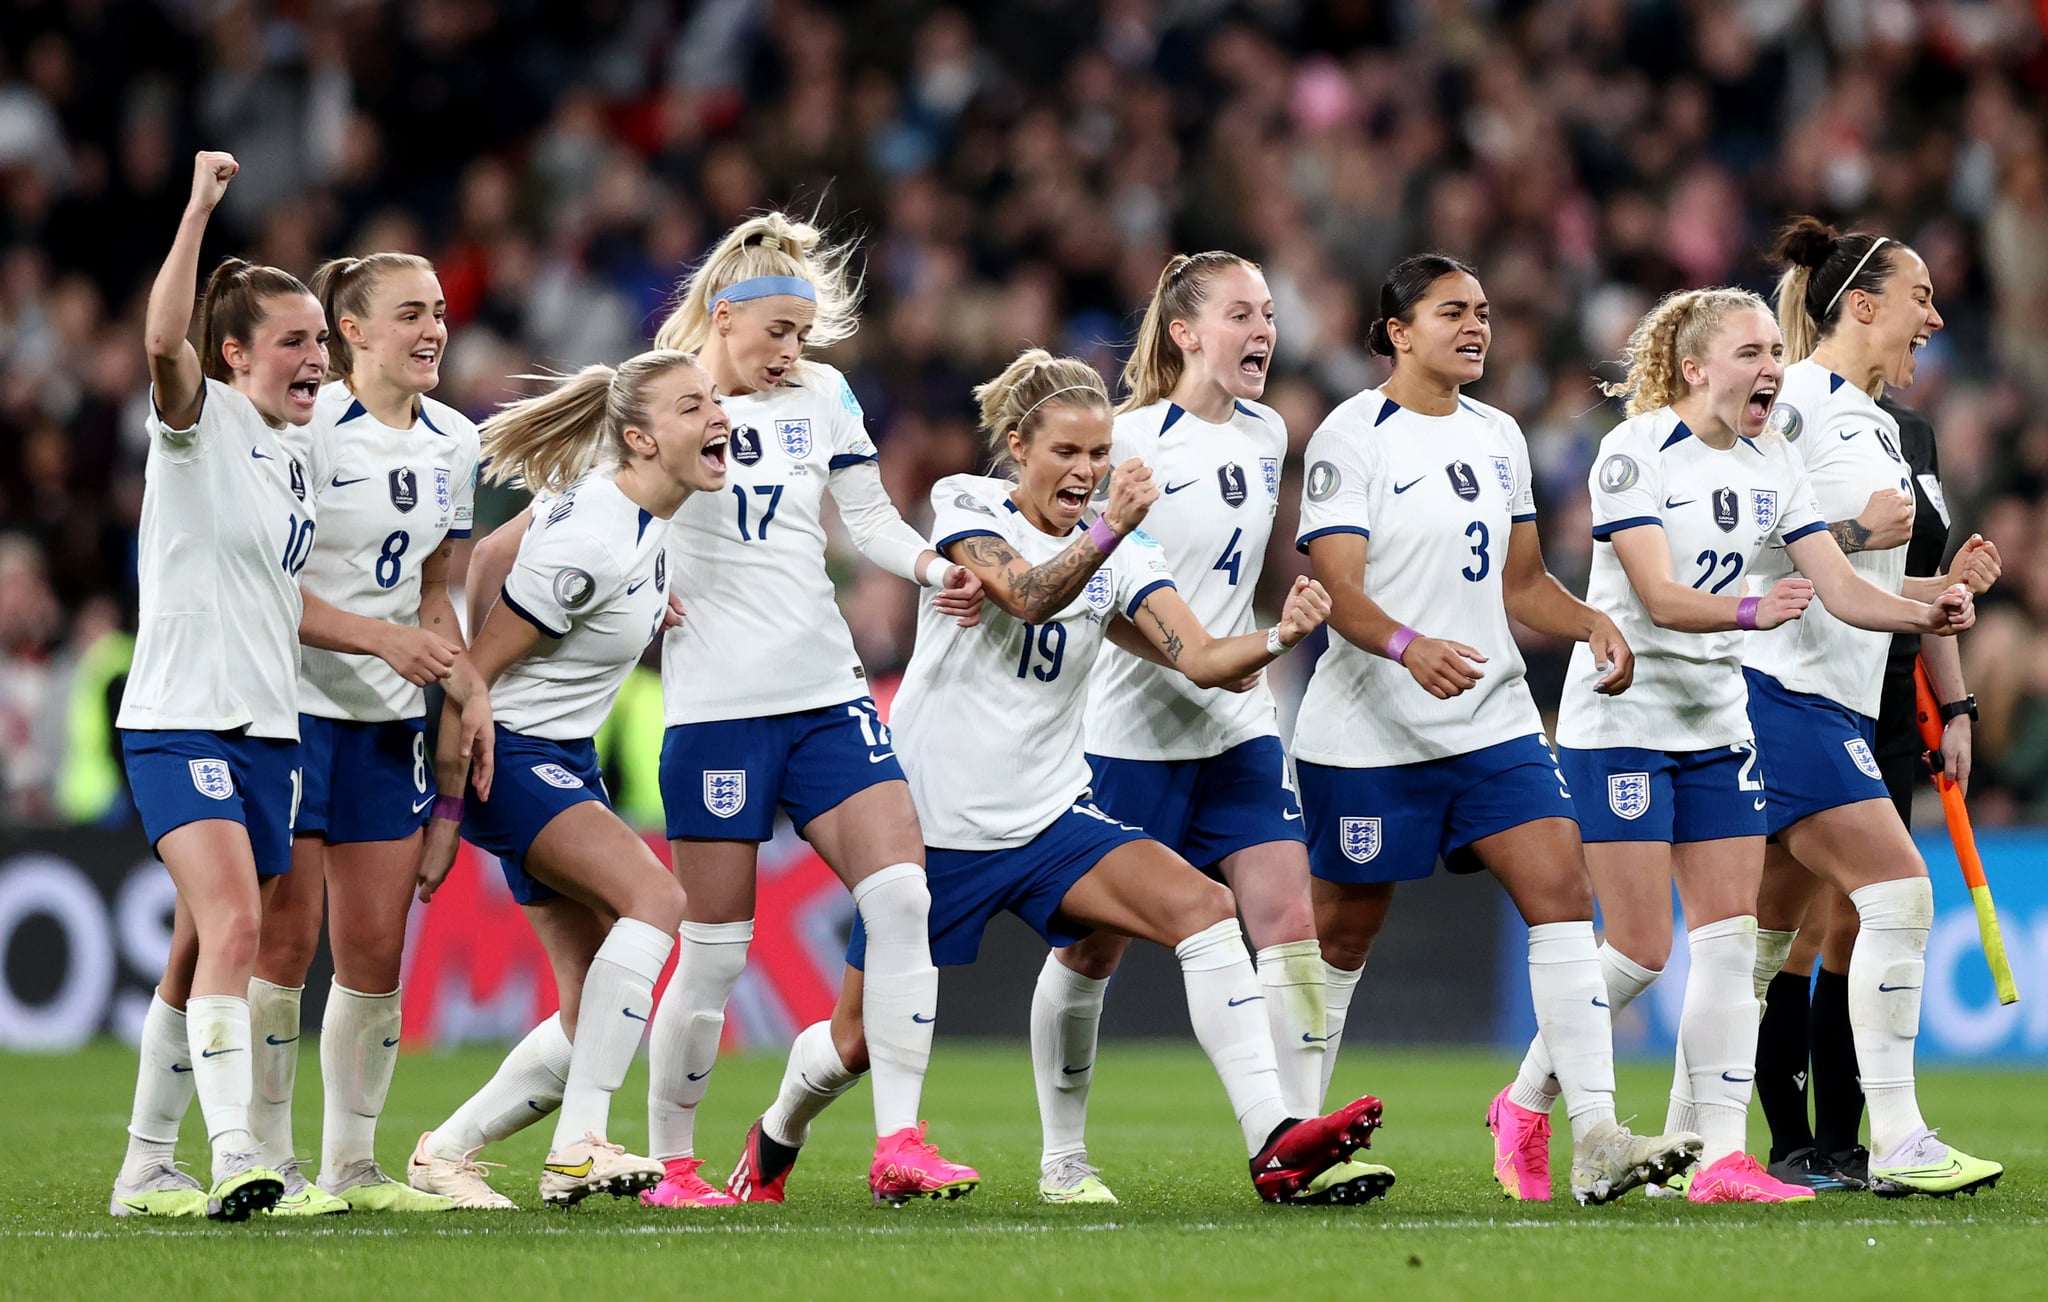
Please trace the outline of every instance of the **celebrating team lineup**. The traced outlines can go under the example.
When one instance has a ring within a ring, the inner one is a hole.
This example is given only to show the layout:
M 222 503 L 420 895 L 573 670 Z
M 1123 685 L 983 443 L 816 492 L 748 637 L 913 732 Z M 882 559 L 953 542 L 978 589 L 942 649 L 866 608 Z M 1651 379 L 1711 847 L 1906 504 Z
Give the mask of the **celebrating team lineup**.
M 1387 268 L 1365 339 L 1383 378 L 1336 406 L 1306 440 L 1297 510 L 1282 495 L 1291 431 L 1265 389 L 1290 327 L 1261 265 L 1227 250 L 1175 254 L 1159 269 L 1119 378 L 1021 339 L 1008 366 L 954 396 L 979 427 L 983 473 L 943 476 L 907 511 L 892 498 L 854 379 L 816 357 L 860 328 L 862 252 L 854 238 L 778 209 L 749 214 L 685 267 L 644 350 L 564 374 L 506 377 L 521 392 L 476 424 L 433 396 L 448 358 L 447 292 L 428 259 L 396 248 L 328 262 L 311 283 L 234 257 L 202 269 L 201 242 L 243 165 L 206 151 L 147 304 L 148 466 L 138 547 L 142 615 L 118 735 L 136 811 L 177 896 L 170 956 L 145 1013 L 125 1154 L 106 1136 L 112 1216 L 225 1220 L 561 1209 L 609 1193 L 654 1225 L 701 1225 L 863 1176 L 805 1151 L 828 1105 L 868 1079 L 874 1118 L 867 1195 L 886 1206 L 970 1197 L 991 1177 L 977 1125 L 925 1105 L 944 983 L 978 961 L 989 924 L 1009 912 L 1049 949 L 1033 988 L 1019 988 L 1041 1136 L 1036 1198 L 1057 1208 L 1112 1204 L 1136 1169 L 1090 1161 L 1089 1097 L 1123 1065 L 1098 1033 L 1133 941 L 1172 953 L 1195 1040 L 1237 1125 L 1257 1201 L 1350 1207 L 1363 1225 L 1416 1186 L 1371 1151 L 1401 1094 L 1331 1095 L 1340 1054 L 1373 1073 L 1374 947 L 1403 926 L 1395 885 L 1485 870 L 1523 926 L 1533 1040 L 1498 1094 L 1470 1096 L 1470 1160 L 1509 1201 L 1552 1201 L 1551 1113 L 1563 1100 L 1575 1203 L 1805 1204 L 1846 1192 L 1946 1198 L 1996 1187 L 1995 1135 L 1934 1130 L 1915 1080 L 1934 892 L 1897 802 L 1894 638 L 1910 638 L 1942 726 L 1974 709 L 1954 646 L 2003 572 L 1993 539 L 1924 548 L 1899 407 L 1941 319 L 1932 260 L 1892 236 L 1788 214 L 1776 239 L 1777 302 L 1733 286 L 1674 291 L 1641 316 L 1605 387 L 1626 412 L 1598 444 L 1582 503 L 1538 502 L 1530 446 L 1514 413 L 1466 394 L 1486 377 L 1496 318 L 1483 267 L 1425 249 Z M 547 960 L 558 1005 L 388 1172 L 377 1159 L 378 1120 L 407 1085 L 400 983 L 413 917 L 436 908 L 464 841 L 489 858 Z M 761 856 L 783 817 L 851 895 L 852 918 L 831 1013 L 796 1030 L 780 1085 L 742 1135 L 698 1133 L 761 912 Z M 659 659 L 664 862 L 615 806 L 597 740 L 642 658 Z M 914 638 L 894 701 L 878 704 L 827 563 L 834 530 L 917 598 Z M 1669 1108 L 1656 1134 L 1616 1085 L 1616 1021 L 1673 963 L 1674 888 L 1686 954 Z M 335 970 L 320 1028 L 318 1172 L 303 1171 L 292 1126 L 305 986 L 325 923 Z M 1595 545 L 1584 601 L 1545 565 L 1538 516 L 1583 508 Z M 1806 1019 L 1772 1028 L 1781 997 L 1805 1006 L 1814 959 L 1813 1070 L 1856 1101 L 1805 1130 Z M 1560 697 L 1539 702 L 1515 628 L 1572 647 Z M 1267 619 L 1254 602 L 1276 529 L 1307 559 Z M 1316 657 L 1290 732 L 1268 675 L 1289 654 Z M 480 485 L 532 495 L 515 517 L 470 544 Z M 537 1169 L 487 1157 L 540 1121 L 553 1127 Z M 178 1165 L 178 1133 L 196 1098 L 209 1149 L 199 1175 Z M 1749 1150 L 1749 1104 L 1760 1092 L 1774 1141 L 1764 1161 Z M 1193 1144 L 1158 1160 L 1228 1168 L 1237 1157 Z M 1966 778 L 1967 731 L 1935 753 Z M 646 1040 L 647 1099 L 622 1090 Z M 1796 1098 L 1766 1068 L 1798 1062 Z

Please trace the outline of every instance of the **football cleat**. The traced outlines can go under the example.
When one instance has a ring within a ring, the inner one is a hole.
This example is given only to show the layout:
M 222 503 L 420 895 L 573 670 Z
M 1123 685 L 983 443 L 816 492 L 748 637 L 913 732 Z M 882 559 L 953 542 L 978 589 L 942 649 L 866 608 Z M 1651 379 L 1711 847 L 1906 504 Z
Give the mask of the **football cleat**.
M 1815 1193 L 1805 1185 L 1789 1183 L 1774 1177 L 1749 1154 L 1737 1152 L 1729 1154 L 1694 1172 L 1685 1198 L 1689 1202 L 1699 1204 L 1734 1203 L 1785 1203 L 1814 1201 Z
M 1869 1190 L 1870 1185 L 1870 1155 L 1868 1149 L 1860 1144 L 1846 1150 L 1830 1154 L 1824 1159 L 1826 1167 L 1832 1175 L 1846 1190 L 1857 1191 Z
M 1693 1167 L 1681 1172 L 1660 1183 L 1651 1183 L 1645 1186 L 1645 1196 L 1654 1199 L 1682 1199 L 1686 1197 L 1697 1169 Z
M 475 1156 L 481 1149 L 473 1149 L 458 1160 L 435 1156 L 426 1149 L 431 1132 L 422 1134 L 408 1162 L 408 1182 L 415 1191 L 447 1197 L 460 1210 L 517 1210 L 517 1204 L 494 1189 L 487 1181 L 486 1168 L 502 1164 L 478 1162 Z
M 205 1215 L 207 1208 L 207 1191 L 191 1176 L 169 1161 L 148 1166 L 133 1181 L 117 1178 L 110 1200 L 109 1213 L 115 1216 L 147 1216 L 170 1217 Z
M 1089 1164 L 1083 1156 L 1073 1155 L 1061 1159 L 1043 1172 L 1037 1188 L 1042 1202 L 1063 1205 L 1115 1205 L 1119 1200 L 1100 1178 L 1098 1169 Z
M 208 1218 L 221 1221 L 237 1222 L 245 1220 L 256 1212 L 269 1210 L 283 1193 L 284 1180 L 277 1172 L 260 1164 L 260 1155 L 254 1151 L 221 1154 L 219 1165 L 225 1171 L 208 1191 L 205 1211 Z
M 1994 1187 L 2004 1172 L 2000 1164 L 1971 1156 L 1939 1141 L 1935 1130 L 1923 1128 L 1880 1161 L 1873 1159 L 1869 1167 L 1869 1188 L 1881 1197 L 1896 1198 L 1917 1194 L 1953 1198 L 1956 1194 Z
M 739 1202 L 783 1203 L 785 1199 L 785 1183 L 801 1149 L 779 1143 L 765 1133 L 760 1118 L 747 1131 L 742 1154 L 726 1184 L 726 1192 Z
M 1684 1131 L 1642 1138 L 1615 1122 L 1601 1122 L 1577 1146 L 1571 1167 L 1571 1191 L 1582 1206 L 1609 1203 L 1639 1185 L 1661 1185 L 1696 1164 L 1703 1145 L 1699 1135 Z
M 1793 1151 L 1784 1158 L 1768 1163 L 1767 1172 L 1773 1179 L 1817 1192 L 1847 1191 L 1850 1187 L 1839 1176 L 1829 1161 L 1811 1146 Z
M 594 1133 L 587 1133 L 582 1140 L 547 1155 L 539 1187 L 542 1200 L 547 1206 L 567 1208 L 595 1193 L 603 1192 L 618 1197 L 630 1197 L 659 1184 L 665 1173 L 661 1163 L 627 1153 L 623 1146 L 608 1142 Z
M 1371 1134 L 1380 1124 L 1382 1105 L 1378 1099 L 1366 1095 L 1324 1116 L 1285 1122 L 1249 1162 L 1254 1187 L 1266 1202 L 1294 1201 L 1326 1170 L 1346 1161 L 1357 1149 L 1369 1146 Z
M 334 1178 L 323 1172 L 323 1187 L 355 1210 L 379 1212 L 436 1213 L 457 1210 L 457 1202 L 449 1196 L 419 1189 L 391 1178 L 372 1160 L 353 1162 Z
M 1509 1097 L 1510 1087 L 1506 1087 L 1495 1097 L 1486 1114 L 1486 1125 L 1494 1138 L 1494 1175 L 1508 1198 L 1526 1201 L 1550 1201 L 1552 1194 L 1549 1145 L 1551 1136 L 1550 1116 L 1515 1104 Z
M 928 1123 L 921 1121 L 915 1126 L 878 1138 L 868 1181 L 875 1202 L 899 1206 L 914 1198 L 952 1200 L 966 1195 L 977 1187 L 981 1177 L 974 1169 L 945 1159 L 926 1138 Z
M 283 1193 L 266 1214 L 273 1216 L 296 1217 L 345 1214 L 351 1210 L 349 1204 L 331 1194 L 305 1178 L 300 1160 L 296 1158 L 276 1168 L 284 1183 Z
M 736 1205 L 739 1200 L 704 1180 L 698 1173 L 702 1160 L 693 1156 L 666 1160 L 663 1165 L 665 1173 L 658 1186 L 640 1193 L 639 1200 L 644 1207 L 727 1207 Z
M 1346 1160 L 1328 1168 L 1314 1178 L 1305 1190 L 1286 1201 L 1296 1205 L 1355 1205 L 1375 1200 L 1386 1195 L 1396 1181 L 1394 1171 L 1383 1165 Z

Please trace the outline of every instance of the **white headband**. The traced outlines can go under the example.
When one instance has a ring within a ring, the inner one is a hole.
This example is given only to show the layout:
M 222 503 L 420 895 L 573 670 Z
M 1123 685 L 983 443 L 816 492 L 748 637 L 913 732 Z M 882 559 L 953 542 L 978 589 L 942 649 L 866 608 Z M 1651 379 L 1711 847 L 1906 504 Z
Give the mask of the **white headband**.
M 1019 418 L 1016 424 L 1019 428 L 1038 407 L 1063 393 L 1079 391 L 1097 392 L 1094 386 L 1079 384 L 1057 388 L 1031 405 Z
M 1888 237 L 1879 236 L 1859 260 L 1842 284 L 1828 302 L 1821 315 L 1821 320 L 1825 319 L 1841 296 L 1850 286 L 1869 260 L 1880 247 L 1888 242 Z

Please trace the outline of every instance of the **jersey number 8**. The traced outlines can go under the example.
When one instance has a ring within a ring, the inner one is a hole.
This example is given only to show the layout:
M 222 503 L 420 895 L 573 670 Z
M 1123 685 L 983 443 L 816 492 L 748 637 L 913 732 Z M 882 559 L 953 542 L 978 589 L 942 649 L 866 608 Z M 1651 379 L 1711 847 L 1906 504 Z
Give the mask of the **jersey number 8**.
M 409 536 L 405 530 L 396 530 L 385 539 L 380 549 L 374 571 L 375 580 L 381 588 L 391 589 L 399 582 L 401 568 L 401 560 L 409 547 Z

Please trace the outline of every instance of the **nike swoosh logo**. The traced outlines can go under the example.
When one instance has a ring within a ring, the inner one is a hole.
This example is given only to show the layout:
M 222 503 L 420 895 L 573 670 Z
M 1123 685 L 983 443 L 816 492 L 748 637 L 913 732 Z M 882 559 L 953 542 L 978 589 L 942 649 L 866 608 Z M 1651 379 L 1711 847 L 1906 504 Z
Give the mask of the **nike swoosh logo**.
M 1393 490 L 1397 495 L 1404 493 L 1422 481 L 1427 476 L 1421 476 L 1405 484 L 1397 485 Z
M 642 1021 L 643 1023 L 648 1021 L 648 1017 L 644 1015 L 634 1013 L 630 1008 L 622 1008 L 623 1015 L 631 1019 Z
M 230 1048 L 219 1050 L 210 1050 L 202 1051 L 201 1058 L 208 1059 L 237 1051 L 236 1049 Z
M 337 488 L 349 486 L 363 482 L 367 482 L 368 477 L 361 477 L 344 480 L 337 475 L 330 480 L 330 487 Z
M 931 1024 L 935 1023 L 935 1016 L 927 1016 L 913 1013 L 912 1016 L 913 1023 L 924 1024 Z
M 1328 1043 L 1333 1037 L 1332 1035 L 1314 1036 L 1304 1032 L 1301 1037 L 1302 1042 L 1311 1044 L 1318 1043 Z
M 711 1073 L 711 1069 L 707 1069 L 702 1072 L 686 1072 L 686 1078 L 690 1081 L 694 1082 L 703 1080 Z
M 412 812 L 416 814 L 426 809 L 436 798 L 435 796 L 428 796 L 413 804 L 412 807 Z
M 626 590 L 626 595 L 631 595 L 636 592 L 646 584 L 647 580 L 643 579 L 637 583 L 629 585 Z
M 1903 1169 L 1888 1171 L 1884 1175 L 1896 1177 L 1901 1176 L 1923 1178 L 1936 1178 L 1958 1174 L 1962 1169 L 1959 1161 L 1951 1159 L 1950 1163 L 1942 1167 L 1928 1167 Z
M 536 1113 L 542 1115 L 546 1115 L 548 1110 L 542 1107 L 537 1101 L 529 1099 L 527 1102 L 527 1106 Z
M 1591 1002 L 1593 1006 L 1604 1009 L 1609 1009 L 1611 1005 L 1596 996 L 1592 998 Z
M 285 1039 L 281 1039 L 267 1033 L 265 1039 L 266 1044 L 274 1046 L 280 1046 L 295 1042 L 301 1037 L 297 1035 Z
M 1694 503 L 1698 499 L 1691 499 L 1675 500 L 1667 499 L 1664 504 L 1664 509 L 1674 509 Z
M 1891 986 L 1886 985 L 1881 982 L 1878 988 L 1879 992 L 1886 993 L 1909 990 L 1917 990 L 1922 988 L 1919 986 L 1913 985 Z
M 571 1166 L 549 1163 L 544 1165 L 544 1169 L 549 1172 L 573 1178 L 584 1178 L 589 1176 L 593 1167 L 593 1159 L 587 1158 L 577 1166 Z
M 1302 817 L 1301 811 L 1283 811 L 1283 821 L 1300 821 Z
M 398 1038 L 387 1038 L 382 1041 L 383 1047 L 387 1048 L 396 1047 L 400 1042 Z
M 169 1069 L 175 1074 L 189 1073 L 194 1069 L 189 1065 L 179 1064 L 173 1063 Z
M 1722 1079 L 1730 1083 L 1743 1084 L 1748 1084 L 1753 1082 L 1753 1077 L 1744 1076 L 1740 1077 L 1724 1071 L 1721 1075 Z
M 892 757 L 893 752 L 884 751 L 877 753 L 870 753 L 867 758 L 869 764 L 875 764 L 883 762 Z
M 253 459 L 275 459 L 266 454 L 262 453 L 259 449 L 252 448 L 251 455 Z
M 1081 1074 L 1092 1070 L 1092 1062 L 1079 1068 L 1063 1066 L 1062 1070 L 1063 1074 L 1071 1076 Z
M 1163 489 L 1164 493 L 1170 495 L 1176 493 L 1194 485 L 1199 480 L 1193 480 L 1175 485 L 1166 485 Z
M 1254 1001 L 1263 1000 L 1264 996 L 1255 996 L 1250 997 L 1229 999 L 1227 1002 L 1229 1007 L 1234 1008 Z
M 1839 437 L 1844 441 L 1848 441 L 1857 437 L 1862 432 L 1861 430 L 1840 434 Z
M 1767 805 L 1767 800 L 1759 799 L 1753 802 L 1753 809 L 1756 811 L 1762 811 L 1766 809 Z

